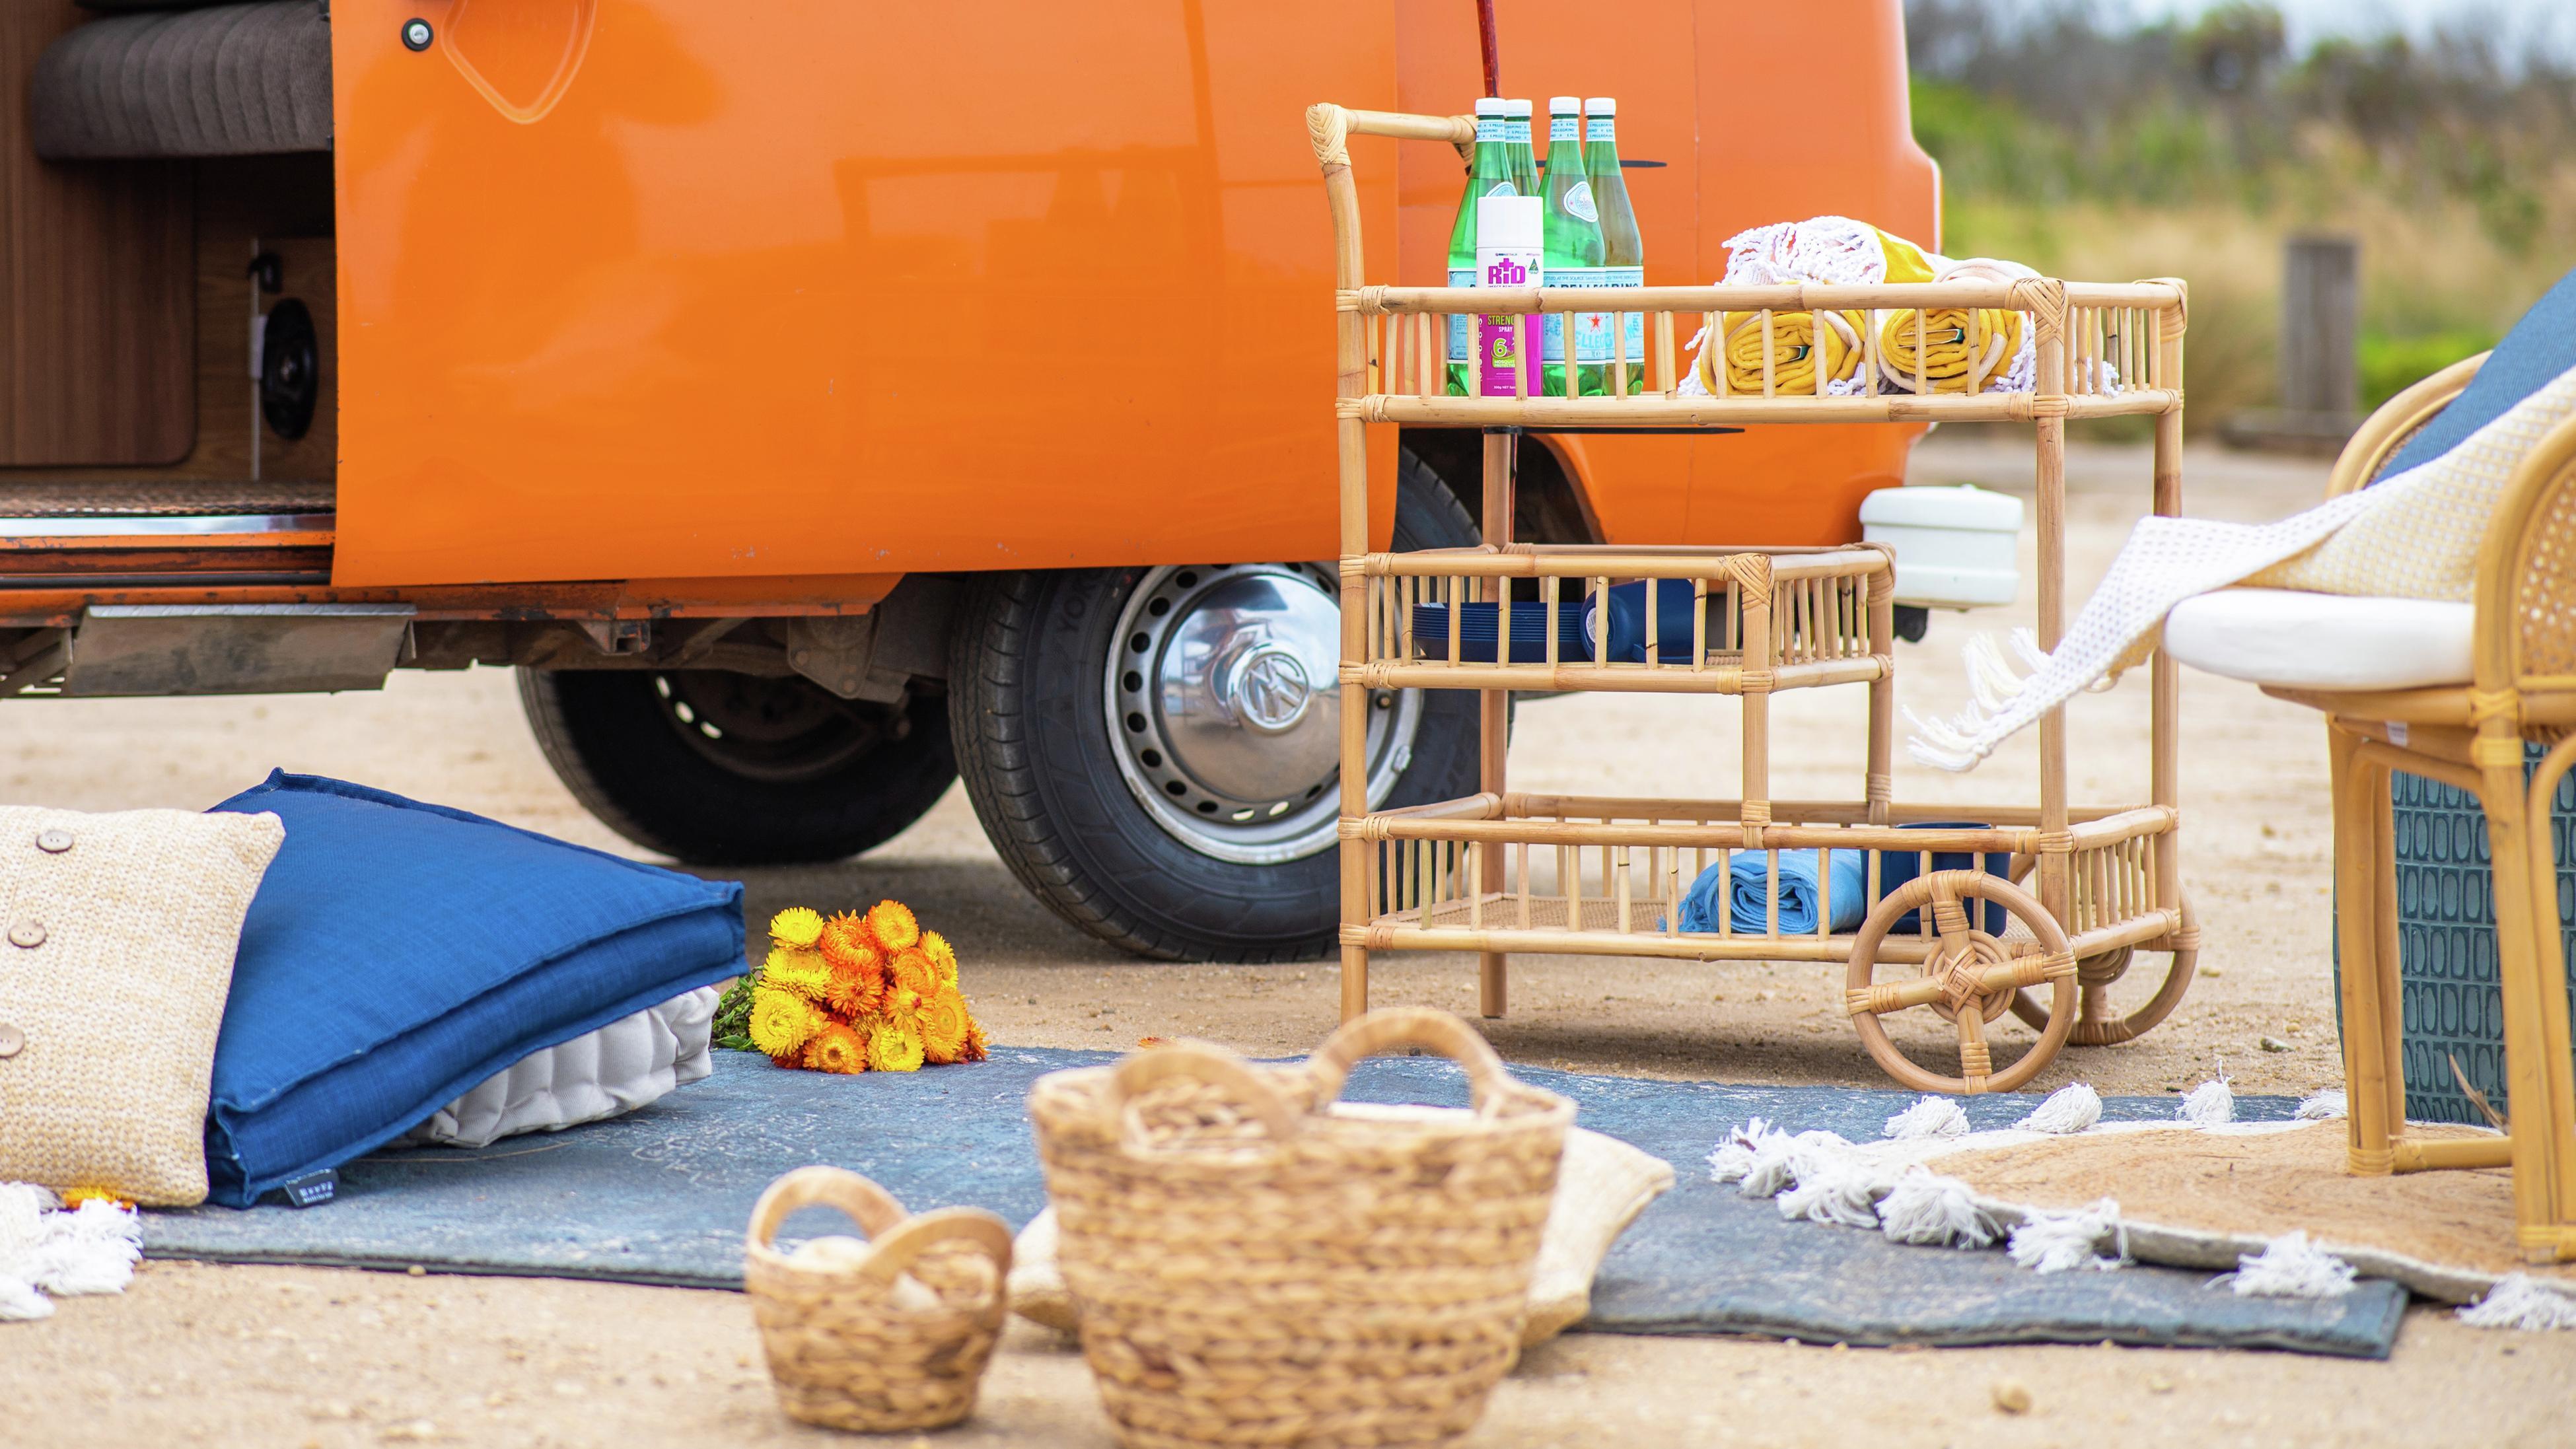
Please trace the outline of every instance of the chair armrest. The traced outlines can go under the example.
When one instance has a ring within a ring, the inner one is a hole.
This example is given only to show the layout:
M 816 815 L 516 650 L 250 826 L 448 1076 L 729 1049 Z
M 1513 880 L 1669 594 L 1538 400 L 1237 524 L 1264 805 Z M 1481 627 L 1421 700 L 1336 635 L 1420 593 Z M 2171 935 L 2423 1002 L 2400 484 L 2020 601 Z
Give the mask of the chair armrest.
M 2422 427 L 2469 386 L 2489 354 L 2482 352 L 2432 374 L 2390 398 L 2370 415 L 2343 448 L 2330 475 L 2326 495 L 2330 498 L 2354 491 L 2374 480 L 2385 463 Z

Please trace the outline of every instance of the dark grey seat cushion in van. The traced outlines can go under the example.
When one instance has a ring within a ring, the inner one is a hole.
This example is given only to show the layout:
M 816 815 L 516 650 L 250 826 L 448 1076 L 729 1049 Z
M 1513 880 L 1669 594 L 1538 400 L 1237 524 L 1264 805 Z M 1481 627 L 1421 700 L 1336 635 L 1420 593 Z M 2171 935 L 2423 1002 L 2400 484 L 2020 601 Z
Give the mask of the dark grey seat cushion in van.
M 258 3 L 114 15 L 81 25 L 54 42 L 38 60 L 30 100 L 33 144 L 38 155 L 51 159 L 166 157 L 328 151 L 332 143 L 330 31 L 317 0 L 268 0 Z

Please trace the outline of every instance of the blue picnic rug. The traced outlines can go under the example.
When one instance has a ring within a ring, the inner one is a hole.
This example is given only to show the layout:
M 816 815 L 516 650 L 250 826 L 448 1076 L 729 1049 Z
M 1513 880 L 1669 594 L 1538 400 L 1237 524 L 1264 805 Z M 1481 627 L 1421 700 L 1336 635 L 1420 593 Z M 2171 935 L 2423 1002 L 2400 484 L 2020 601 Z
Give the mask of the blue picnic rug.
M 626 1117 L 474 1150 L 419 1148 L 380 1153 L 343 1167 L 338 1198 L 320 1207 L 198 1208 L 145 1214 L 149 1257 L 591 1278 L 664 1285 L 740 1288 L 743 1228 L 756 1195 L 781 1172 L 819 1161 L 871 1176 L 912 1208 L 978 1204 L 1021 1226 L 1046 1202 L 1024 1103 L 1029 1084 L 1042 1072 L 1112 1060 L 1113 1053 L 997 1048 L 988 1063 L 905 1074 L 828 1075 L 776 1069 L 754 1054 L 718 1051 L 715 1075 Z M 1609 1254 L 1596 1282 L 1587 1330 L 1663 1334 L 1759 1334 L 1830 1343 L 1955 1345 L 2036 1342 L 2258 1347 L 2384 1358 L 2397 1332 L 2406 1294 L 2386 1281 L 2326 1301 L 2239 1298 L 2201 1273 L 2148 1267 L 2040 1276 L 2014 1267 L 2003 1254 L 1897 1246 L 1875 1233 L 1783 1221 L 1774 1206 L 1708 1182 L 1704 1158 L 1718 1137 L 1750 1116 L 1864 1140 L 1915 1098 L 1895 1091 L 1658 1081 L 1513 1067 L 1517 1076 L 1575 1099 L 1579 1123 L 1672 1161 L 1677 1186 L 1645 1211 Z M 1362 1062 L 1344 1095 L 1353 1100 L 1464 1105 L 1458 1069 L 1442 1059 L 1389 1057 Z M 2010 1126 L 2037 1098 L 2009 1096 L 1962 1099 L 1976 1127 Z M 2106 1120 L 2171 1117 L 2172 1097 L 2105 1099 Z M 2286 1118 L 2296 1105 L 2288 1098 L 2238 1098 L 2240 1119 Z M 836 1230 L 828 1214 L 813 1209 L 790 1224 L 789 1237 Z

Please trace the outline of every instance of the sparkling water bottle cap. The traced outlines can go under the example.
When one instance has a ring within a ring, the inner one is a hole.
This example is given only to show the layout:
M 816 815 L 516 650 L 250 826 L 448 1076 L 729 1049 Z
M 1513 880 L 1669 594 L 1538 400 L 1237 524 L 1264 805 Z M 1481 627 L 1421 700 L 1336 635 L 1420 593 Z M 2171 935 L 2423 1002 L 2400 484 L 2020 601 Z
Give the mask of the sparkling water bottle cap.
M 1590 115 L 1603 117 L 1614 116 L 1616 108 L 1614 97 L 1593 97 L 1584 101 L 1585 109 Z
M 1500 98 L 1484 97 L 1476 100 L 1474 106 L 1474 114 L 1480 117 L 1501 117 L 1507 114 L 1508 102 Z
M 1557 96 L 1550 99 L 1549 108 L 1552 115 L 1570 115 L 1579 113 L 1581 106 L 1579 98 L 1572 96 Z
M 1528 99 L 1506 101 L 1508 117 L 1525 118 L 1533 115 L 1533 105 Z

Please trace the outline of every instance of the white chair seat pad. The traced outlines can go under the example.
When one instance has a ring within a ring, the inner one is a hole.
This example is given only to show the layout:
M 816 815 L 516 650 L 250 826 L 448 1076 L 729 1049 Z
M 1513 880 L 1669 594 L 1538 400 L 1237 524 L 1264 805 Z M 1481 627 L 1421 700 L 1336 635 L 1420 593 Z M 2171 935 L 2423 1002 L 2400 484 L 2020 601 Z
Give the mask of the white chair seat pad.
M 2194 597 L 2177 606 L 2166 619 L 2164 645 L 2177 660 L 2214 674 L 2265 685 L 2316 690 L 2388 690 L 2469 683 L 2472 670 L 2473 606 L 2466 602 L 2338 595 L 2265 588 L 2232 588 Z

